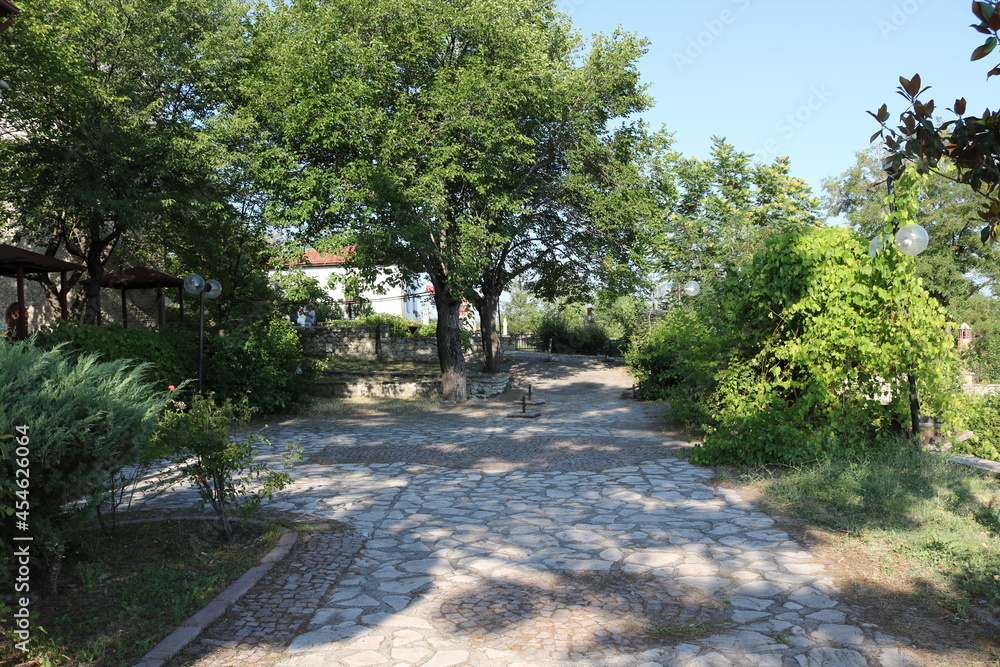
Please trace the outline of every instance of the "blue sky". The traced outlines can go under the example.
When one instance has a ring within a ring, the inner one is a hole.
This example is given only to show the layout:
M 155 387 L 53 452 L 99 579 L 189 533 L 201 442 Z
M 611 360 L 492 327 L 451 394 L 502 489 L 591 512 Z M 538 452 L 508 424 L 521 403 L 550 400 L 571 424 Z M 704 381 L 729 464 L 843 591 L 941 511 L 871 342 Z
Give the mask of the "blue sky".
M 561 0 L 560 7 L 583 33 L 610 32 L 618 26 L 649 38 L 653 44 L 639 66 L 657 105 L 643 116 L 656 128 L 663 126 L 675 133 L 676 147 L 687 156 L 707 158 L 712 135 L 724 136 L 739 150 L 755 154 L 759 161 L 769 162 L 778 156 L 789 156 L 792 174 L 805 179 L 819 196 L 822 178 L 836 176 L 852 165 L 856 151 L 864 149 L 878 125 L 866 112 L 887 103 L 894 117 L 905 108 L 905 101 L 895 92 L 900 74 L 909 77 L 919 72 L 924 84 L 932 86 L 922 99 L 934 99 L 944 119 L 957 97 L 967 97 L 970 114 L 997 107 L 1000 76 L 987 83 L 986 72 L 1000 61 L 1000 51 L 985 60 L 970 62 L 970 53 L 984 38 L 968 26 L 975 21 L 967 0 L 919 0 L 815 2 L 781 2 L 758 0 L 714 0 L 694 2 L 635 0 Z

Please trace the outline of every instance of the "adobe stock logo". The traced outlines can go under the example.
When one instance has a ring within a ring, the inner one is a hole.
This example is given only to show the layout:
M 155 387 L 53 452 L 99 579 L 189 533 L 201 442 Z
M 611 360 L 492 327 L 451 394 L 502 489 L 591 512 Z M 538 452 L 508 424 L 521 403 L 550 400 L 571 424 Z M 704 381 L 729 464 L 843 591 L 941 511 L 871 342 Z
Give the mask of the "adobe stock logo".
M 892 34 L 902 29 L 910 20 L 927 2 L 927 0 L 905 0 L 903 3 L 892 5 L 892 10 L 888 20 L 884 19 L 879 20 L 877 26 L 883 38 L 887 41 Z
M 748 9 L 752 5 L 752 0 L 731 0 L 736 9 L 723 9 L 715 18 L 703 21 L 703 29 L 688 39 L 684 51 L 673 53 L 673 60 L 678 72 L 682 72 L 704 54 L 724 33 L 727 27 L 737 22 L 740 13 Z
M 789 140 L 803 127 L 811 121 L 816 113 L 821 110 L 834 95 L 825 84 L 810 87 L 809 95 L 804 103 L 793 110 L 785 114 L 775 125 L 776 134 L 765 140 L 761 150 L 756 153 L 766 159 L 772 159 L 778 156 L 782 140 Z

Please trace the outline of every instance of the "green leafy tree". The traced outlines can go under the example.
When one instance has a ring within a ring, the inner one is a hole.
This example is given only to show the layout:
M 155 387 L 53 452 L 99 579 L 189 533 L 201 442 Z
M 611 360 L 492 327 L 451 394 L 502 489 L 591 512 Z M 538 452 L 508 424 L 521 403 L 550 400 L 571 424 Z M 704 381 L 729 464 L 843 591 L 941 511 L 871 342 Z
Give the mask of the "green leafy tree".
M 505 305 L 505 315 L 508 321 L 508 329 L 511 334 L 522 335 L 534 333 L 544 313 L 544 307 L 541 301 L 528 291 L 521 280 L 515 280 L 509 292 L 510 299 Z
M 665 212 L 658 177 L 674 156 L 667 133 L 650 135 L 640 122 L 609 132 L 606 125 L 617 116 L 609 113 L 594 116 L 592 102 L 584 107 L 568 98 L 560 105 L 553 105 L 554 112 L 547 123 L 534 128 L 537 156 L 527 176 L 512 167 L 512 190 L 525 192 L 516 211 L 499 215 L 491 225 L 509 239 L 489 257 L 489 263 L 470 292 L 480 316 L 485 372 L 497 372 L 501 355 L 495 315 L 501 294 L 517 279 L 541 298 L 586 301 L 599 291 L 607 295 L 629 294 L 642 284 L 648 272 L 646 262 L 656 224 Z M 633 52 L 612 53 L 617 60 L 611 67 L 626 67 Z M 588 64 L 593 68 L 610 66 L 606 57 Z M 640 110 L 641 97 L 628 110 Z M 576 109 L 576 113 L 566 113 L 563 109 Z M 569 91 L 578 96 L 578 87 Z
M 219 325 L 240 318 L 257 316 L 267 307 L 263 304 L 275 298 L 267 271 L 277 260 L 272 246 L 261 228 L 259 219 L 236 216 L 231 218 L 202 219 L 181 229 L 173 228 L 163 238 L 164 247 L 170 248 L 164 261 L 151 258 L 147 261 L 155 265 L 163 263 L 167 273 L 183 277 L 195 272 L 205 278 L 218 280 L 223 288 L 219 298 L 206 301 L 206 317 Z M 149 249 L 151 237 L 147 236 L 143 249 Z M 198 303 L 186 294 L 186 304 Z
M 994 383 L 1000 382 L 1000 302 L 994 297 L 978 294 L 950 309 L 951 320 L 955 325 L 970 324 L 973 337 L 970 345 L 962 351 L 963 360 L 968 370 L 973 373 L 974 379 L 979 382 Z
M 519 238 L 521 224 L 554 235 L 560 227 L 554 221 L 569 204 L 544 189 L 575 191 L 578 210 L 587 210 L 585 189 L 569 182 L 567 173 L 595 182 L 608 154 L 617 144 L 608 128 L 649 104 L 635 66 L 645 43 L 624 33 L 594 39 L 588 50 L 550 0 L 515 0 L 503 4 L 485 0 L 343 0 L 333 3 L 291 2 L 262 13 L 256 35 L 268 45 L 247 95 L 263 143 L 257 154 L 259 176 L 275 193 L 270 216 L 308 239 L 326 237 L 331 245 L 357 244 L 355 259 L 360 266 L 378 266 L 390 258 L 407 277 L 425 272 L 433 285 L 438 318 L 438 345 L 445 399 L 464 401 L 466 368 L 459 334 L 461 302 L 475 289 L 487 288 L 482 314 L 493 314 L 503 276 L 493 281 L 481 280 L 511 243 L 530 244 L 537 231 Z M 595 235 L 615 233 L 605 226 L 609 216 L 591 217 Z M 543 206 L 558 200 L 561 208 L 549 212 Z
M 715 137 L 709 160 L 687 159 L 677 160 L 674 166 L 676 185 L 663 180 L 665 188 L 676 187 L 675 202 L 663 225 L 656 253 L 662 278 L 684 281 L 724 275 L 729 267 L 738 267 L 746 263 L 762 248 L 767 238 L 817 222 L 818 204 L 805 182 L 790 175 L 788 158 L 780 158 L 768 165 L 754 163 L 752 155 L 738 151 L 723 138 Z
M 317 278 L 308 275 L 300 268 L 295 268 L 275 273 L 272 277 L 272 285 L 282 301 L 289 302 L 285 314 L 293 317 L 307 304 L 321 304 L 331 308 L 335 305 L 330 293 L 322 286 Z
M 606 327 L 610 336 L 619 339 L 622 349 L 627 349 L 634 339 L 641 336 L 648 328 L 650 307 L 648 301 L 635 296 L 618 297 L 613 299 L 603 296 L 597 309 L 597 321 Z
M 207 121 L 223 101 L 244 60 L 243 6 L 231 0 L 169 0 L 152 4 L 138 0 L 27 0 L 14 26 L 0 37 L 0 59 L 11 88 L 4 97 L 4 120 L 0 135 L 0 218 L 23 241 L 38 244 L 50 255 L 63 254 L 87 267 L 84 275 L 71 275 L 70 286 L 88 276 L 84 305 L 75 299 L 74 308 L 85 306 L 85 321 L 95 321 L 101 291 L 98 281 L 111 255 L 128 256 L 150 241 L 157 246 L 165 229 L 203 218 L 216 218 L 230 214 L 229 191 L 220 174 L 217 147 L 207 139 Z M 59 285 L 43 278 L 42 285 L 54 302 Z

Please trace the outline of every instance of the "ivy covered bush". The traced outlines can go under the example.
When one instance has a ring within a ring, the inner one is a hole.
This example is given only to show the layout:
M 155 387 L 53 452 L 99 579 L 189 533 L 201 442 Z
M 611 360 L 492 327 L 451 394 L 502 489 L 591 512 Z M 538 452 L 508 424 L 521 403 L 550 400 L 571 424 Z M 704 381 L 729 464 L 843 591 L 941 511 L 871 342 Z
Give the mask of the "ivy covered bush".
M 706 428 L 706 436 L 691 458 L 703 464 L 733 464 L 804 463 L 837 448 L 862 447 L 894 436 L 909 424 L 908 372 L 915 376 L 924 413 L 946 420 L 954 411 L 959 366 L 954 341 L 946 331 L 944 314 L 915 277 L 913 261 L 891 247 L 869 258 L 866 239 L 847 229 L 815 227 L 774 237 L 745 270 L 732 275 L 715 289 L 719 302 L 704 304 L 700 316 L 660 324 L 643 347 L 629 356 L 638 377 Z
M 279 313 L 267 317 L 250 321 L 225 332 L 223 336 L 214 336 L 207 340 L 204 367 L 204 389 L 218 393 L 220 398 L 239 402 L 245 398 L 255 412 L 290 414 L 297 410 L 308 388 L 315 382 L 318 372 L 312 365 L 304 362 L 300 339 L 293 325 Z
M 110 471 L 138 460 L 168 401 L 167 391 L 149 383 L 148 367 L 123 359 L 102 361 L 93 353 L 76 357 L 61 350 L 46 350 L 23 341 L 15 344 L 0 342 L 0 434 L 16 436 L 2 441 L 5 456 L 0 457 L 0 489 L 15 489 L 19 494 L 2 502 L 16 507 L 16 501 L 26 501 L 30 509 L 30 532 L 35 544 L 48 549 L 62 543 L 66 533 L 93 517 L 93 510 L 103 497 Z M 14 521 L 0 521 L 0 542 L 12 545 Z M 26 481 L 15 472 L 24 462 L 29 472 Z
M 869 258 L 866 239 L 842 228 L 812 228 L 774 238 L 746 271 L 730 279 L 723 288 L 730 303 L 729 327 L 735 343 L 732 358 L 717 375 L 718 384 L 710 406 L 718 422 L 695 457 L 702 462 L 720 462 L 734 459 L 753 464 L 776 462 L 796 463 L 811 460 L 832 448 L 857 446 L 898 432 L 909 423 L 909 373 L 915 376 L 924 414 L 945 418 L 953 408 L 959 367 L 954 341 L 946 330 L 944 312 L 922 287 L 915 275 L 913 260 L 890 247 Z

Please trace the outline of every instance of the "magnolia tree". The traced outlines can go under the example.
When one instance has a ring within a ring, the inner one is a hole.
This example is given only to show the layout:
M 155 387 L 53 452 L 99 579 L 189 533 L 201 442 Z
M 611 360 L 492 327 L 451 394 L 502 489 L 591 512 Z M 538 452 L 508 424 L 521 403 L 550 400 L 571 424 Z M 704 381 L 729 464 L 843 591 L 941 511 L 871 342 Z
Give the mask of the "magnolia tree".
M 954 118 L 941 122 L 934 116 L 938 108 L 934 100 L 923 101 L 921 97 L 930 87 L 924 86 L 919 73 L 910 78 L 901 77 L 898 92 L 910 105 L 899 117 L 895 127 L 889 125 L 891 115 L 885 103 L 875 112 L 868 111 L 883 127 L 871 137 L 872 142 L 880 138 L 884 141 L 892 161 L 897 169 L 907 160 L 913 161 L 922 173 L 933 171 L 956 182 L 969 185 L 986 200 L 978 213 L 984 224 L 979 234 L 983 243 L 996 238 L 1000 215 L 1000 113 L 987 108 L 979 115 L 967 113 L 967 100 L 959 98 L 949 110 Z M 972 2 L 972 9 L 976 22 L 972 27 L 987 39 L 971 53 L 973 62 L 990 56 L 996 48 L 1000 34 L 1000 13 L 997 0 Z M 987 73 L 987 78 L 1000 75 L 1000 64 Z M 944 165 L 951 165 L 951 170 L 943 169 Z

